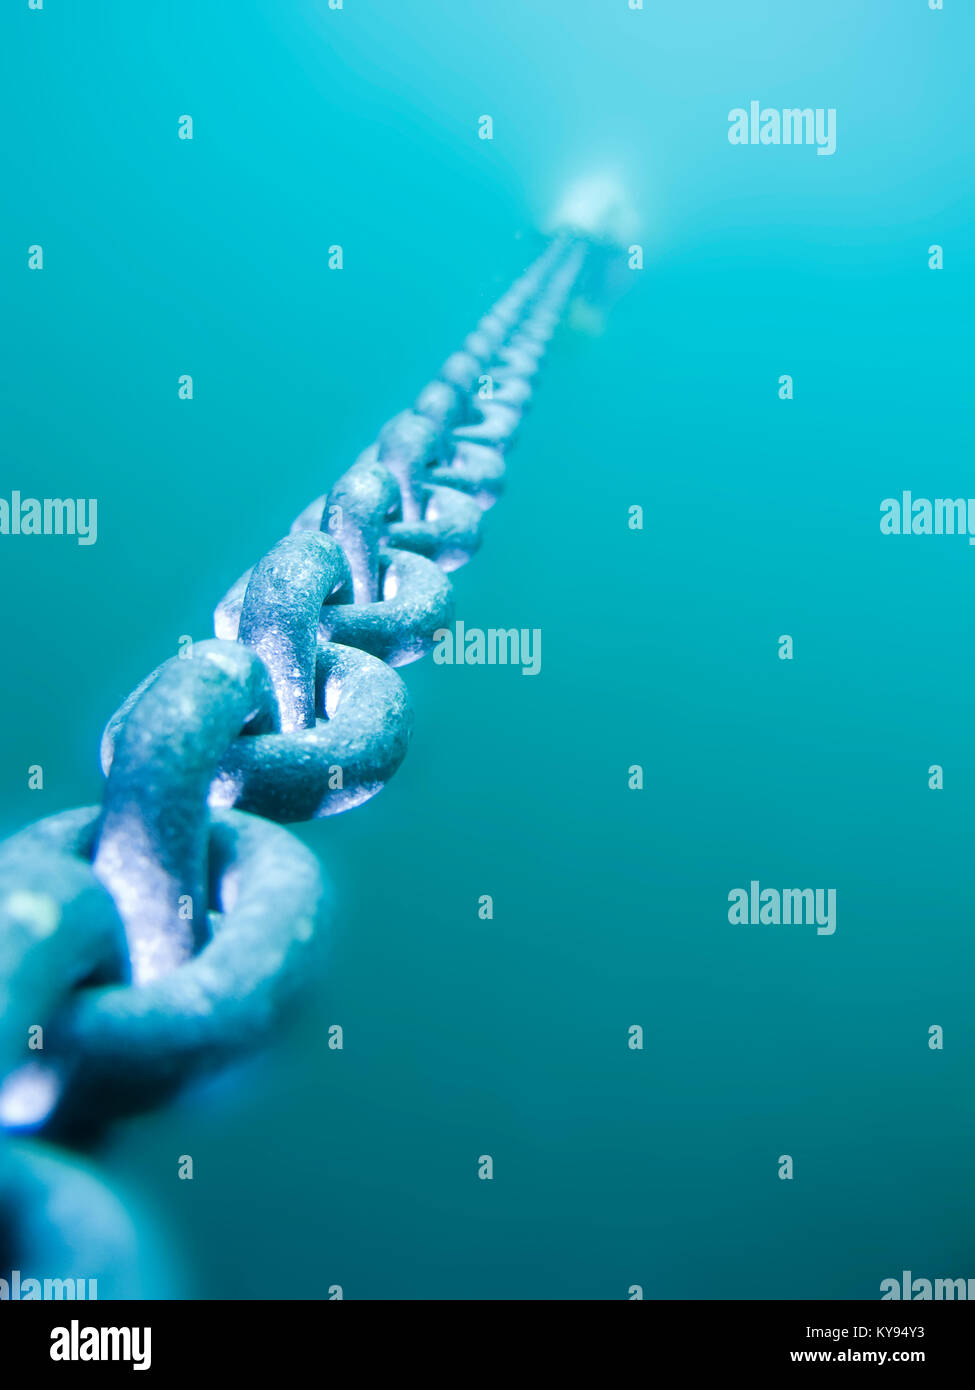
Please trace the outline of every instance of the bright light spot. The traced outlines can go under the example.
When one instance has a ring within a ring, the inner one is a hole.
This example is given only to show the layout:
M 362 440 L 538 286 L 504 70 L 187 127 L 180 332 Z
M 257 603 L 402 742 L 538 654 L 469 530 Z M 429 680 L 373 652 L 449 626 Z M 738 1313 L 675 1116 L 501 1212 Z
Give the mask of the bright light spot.
M 54 1070 L 48 1066 L 31 1061 L 9 1074 L 0 1086 L 0 1125 L 13 1129 L 31 1129 L 40 1126 L 49 1116 L 57 1102 L 61 1089 L 60 1079 Z
M 611 173 L 600 173 L 579 180 L 567 190 L 552 220 L 554 228 L 567 228 L 625 244 L 635 236 L 638 230 L 639 220 L 619 178 Z
M 2 903 L 2 910 L 12 918 L 30 929 L 37 938 L 45 938 L 55 931 L 61 919 L 60 907 L 50 895 L 23 890 L 10 893 Z
M 232 808 L 236 803 L 243 788 L 243 777 L 225 772 L 218 772 L 211 783 L 208 794 L 208 805 L 212 808 Z
M 335 677 L 331 677 L 326 681 L 324 695 L 324 707 L 326 719 L 331 719 L 335 717 L 342 696 L 343 686 L 342 679 Z

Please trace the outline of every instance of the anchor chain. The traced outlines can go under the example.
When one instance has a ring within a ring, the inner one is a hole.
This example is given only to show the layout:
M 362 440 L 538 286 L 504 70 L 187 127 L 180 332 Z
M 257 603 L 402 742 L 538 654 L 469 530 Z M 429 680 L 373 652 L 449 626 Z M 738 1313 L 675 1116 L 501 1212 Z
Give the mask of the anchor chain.
M 508 452 L 531 399 L 533 379 L 583 264 L 588 242 L 562 232 L 502 296 L 419 395 L 412 409 L 395 416 L 340 478 L 297 517 L 289 532 L 228 590 L 214 611 L 214 635 L 159 666 L 128 696 L 108 722 L 100 747 L 105 783 L 102 805 L 65 811 L 34 823 L 0 845 L 0 1135 L 0 1275 L 13 1268 L 51 1273 L 86 1262 L 119 1297 L 133 1286 L 135 1233 L 127 1207 L 74 1158 L 22 1136 L 83 1141 L 111 1120 L 161 1102 L 182 1084 L 223 1065 L 266 1039 L 307 971 L 310 953 L 332 923 L 332 894 L 317 859 L 281 825 L 340 813 L 373 797 L 396 771 L 408 748 L 413 716 L 405 685 L 395 669 L 427 654 L 453 614 L 450 572 L 467 562 L 480 544 L 481 519 L 501 494 Z

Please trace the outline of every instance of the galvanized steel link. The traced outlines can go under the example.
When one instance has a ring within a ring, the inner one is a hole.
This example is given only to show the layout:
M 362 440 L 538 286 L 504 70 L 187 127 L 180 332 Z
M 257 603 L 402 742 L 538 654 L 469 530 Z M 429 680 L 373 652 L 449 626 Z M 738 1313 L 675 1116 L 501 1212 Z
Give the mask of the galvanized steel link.
M 262 819 L 231 810 L 212 815 L 207 834 L 207 875 L 202 906 L 212 926 L 199 953 L 172 970 L 142 983 L 126 983 L 121 969 L 115 982 L 70 989 L 70 979 L 49 981 L 40 1019 L 45 1030 L 44 1067 L 52 1078 L 39 1100 L 50 1100 L 55 1129 L 71 1133 L 155 1103 L 181 1083 L 247 1052 L 266 1038 L 305 975 L 313 936 L 331 920 L 332 898 L 316 857 L 288 832 Z M 28 870 L 55 855 L 87 872 L 78 879 L 85 892 L 101 889 L 88 866 L 98 838 L 101 807 L 88 807 L 51 816 L 19 832 L 6 843 L 0 865 L 0 884 L 16 879 L 18 863 Z M 64 939 L 46 946 L 47 955 L 84 954 L 83 922 L 71 895 L 53 900 L 60 913 L 51 934 Z M 9 1129 L 18 1102 L 26 1118 L 27 1106 L 7 1082 L 5 1118 Z M 109 898 L 102 906 L 110 930 L 116 912 Z M 38 1086 L 36 1073 L 22 1076 L 21 1083 Z M 40 1117 L 35 1116 L 23 1126 L 31 1129 Z M 106 969 L 110 962 L 107 953 L 99 958 Z
M 239 643 L 208 641 L 193 646 L 191 659 L 172 658 L 147 679 L 114 717 L 102 742 L 102 760 L 107 779 L 94 856 L 95 871 L 110 890 L 125 923 L 133 978 L 137 985 L 159 978 L 183 963 L 207 937 L 205 888 L 209 789 L 228 745 L 246 726 L 256 733 L 276 728 L 275 694 L 267 668 L 254 651 Z

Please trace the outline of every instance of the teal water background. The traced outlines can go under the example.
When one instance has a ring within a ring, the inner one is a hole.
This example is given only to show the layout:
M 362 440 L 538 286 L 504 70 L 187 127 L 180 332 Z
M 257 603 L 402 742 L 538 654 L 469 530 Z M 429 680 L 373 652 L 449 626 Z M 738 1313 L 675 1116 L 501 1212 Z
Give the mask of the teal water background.
M 634 1283 L 650 1298 L 876 1298 L 885 1276 L 975 1277 L 973 1062 L 971 551 L 963 539 L 880 536 L 883 497 L 975 495 L 971 480 L 972 136 L 970 69 L 975 13 L 959 0 L 757 3 L 596 0 L 368 0 L 133 5 L 48 3 L 4 7 L 4 431 L 0 494 L 98 497 L 98 542 L 0 536 L 4 671 L 0 726 L 0 831 L 99 797 L 98 734 L 114 707 L 185 635 L 208 637 L 213 603 L 414 395 L 542 243 L 538 231 L 569 178 L 612 166 L 641 210 L 645 261 L 598 331 L 559 333 L 479 555 L 455 577 L 458 614 L 468 625 L 541 628 L 543 669 L 407 667 L 417 729 L 406 763 L 381 795 L 356 812 L 297 830 L 334 876 L 341 908 L 326 966 L 270 1053 L 157 1113 L 117 1126 L 99 1161 L 152 1204 L 186 1265 L 186 1292 L 208 1297 L 432 1298 L 624 1298 Z M 837 107 L 837 152 L 730 146 L 726 113 L 754 98 L 768 106 Z M 727 892 L 755 877 L 765 886 L 836 887 L 838 931 L 729 926 Z M 796 660 L 777 660 L 779 634 L 794 635 Z M 194 375 L 195 400 L 177 401 L 179 374 Z M 476 918 L 479 894 L 494 895 L 495 921 Z M 27 765 L 44 766 L 44 791 L 27 790 Z M 645 765 L 645 790 L 627 790 L 630 764 Z M 494 1181 L 476 1179 L 478 1155 L 494 1156 Z M 195 1180 L 176 1180 L 180 1154 L 194 1156 Z M 945 270 L 928 270 L 929 244 L 945 246 Z M 344 270 L 328 271 L 326 247 L 344 246 Z M 328 1026 L 344 1027 L 345 1051 L 327 1050 Z M 33 243 L 44 244 L 44 272 L 25 268 Z M 476 139 L 479 115 L 494 116 L 494 141 Z M 927 789 L 930 764 L 945 766 L 944 791 Z M 646 508 L 644 532 L 625 526 L 633 503 Z M 630 1024 L 646 1030 L 642 1053 L 626 1048 Z M 193 115 L 194 141 L 175 138 L 180 115 Z M 795 401 L 777 397 L 781 373 L 795 377 Z M 794 1156 L 795 1180 L 778 1180 L 780 1154 Z

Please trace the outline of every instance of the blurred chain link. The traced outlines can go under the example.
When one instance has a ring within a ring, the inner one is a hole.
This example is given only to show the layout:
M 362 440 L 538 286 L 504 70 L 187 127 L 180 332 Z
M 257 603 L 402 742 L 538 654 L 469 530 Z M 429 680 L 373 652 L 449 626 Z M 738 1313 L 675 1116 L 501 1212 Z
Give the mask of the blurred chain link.
M 393 418 L 347 471 L 297 517 L 290 531 L 226 592 L 214 612 L 214 635 L 154 670 L 111 717 L 102 740 L 103 804 L 43 818 L 0 845 L 0 1130 L 78 1140 L 113 1118 L 157 1104 L 182 1083 L 226 1063 L 266 1038 L 306 973 L 310 949 L 331 920 L 331 897 L 316 857 L 275 824 L 331 815 L 359 805 L 380 790 L 405 756 L 413 719 L 406 688 L 394 669 L 424 656 L 452 617 L 451 572 L 479 547 L 481 518 L 502 491 L 506 455 L 531 398 L 533 377 L 583 264 L 588 243 L 569 233 L 558 235 L 485 316 L 408 410 Z M 66 1268 L 102 1274 L 105 1289 L 126 1297 L 135 1239 L 125 1207 L 76 1160 L 33 1142 L 0 1140 L 0 1278 L 12 1267 L 55 1277 Z

